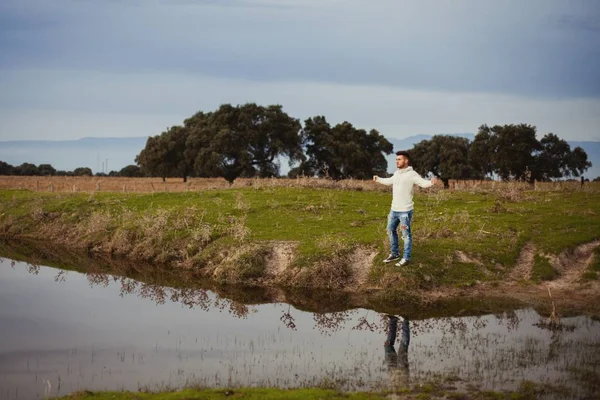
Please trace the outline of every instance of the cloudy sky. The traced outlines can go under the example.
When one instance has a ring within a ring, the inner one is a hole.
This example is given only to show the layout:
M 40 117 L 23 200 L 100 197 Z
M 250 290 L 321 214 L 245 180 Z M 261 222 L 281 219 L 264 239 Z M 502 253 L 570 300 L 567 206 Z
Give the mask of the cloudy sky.
M 416 134 L 475 132 L 480 124 L 531 123 L 542 133 L 553 132 L 567 140 L 600 140 L 600 1 L 594 0 L 367 0 L 0 0 L 0 140 L 71 139 L 93 136 L 144 136 L 157 134 L 199 110 L 213 110 L 223 103 L 282 104 L 289 114 L 300 119 L 322 114 L 335 123 L 347 120 L 364 129 L 377 128 L 386 136 L 400 138 Z

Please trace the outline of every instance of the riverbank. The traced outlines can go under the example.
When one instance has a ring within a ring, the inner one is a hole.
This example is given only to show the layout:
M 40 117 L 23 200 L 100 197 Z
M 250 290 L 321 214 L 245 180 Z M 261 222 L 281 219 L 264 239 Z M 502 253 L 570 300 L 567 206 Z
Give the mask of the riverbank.
M 23 190 L 0 190 L 0 237 L 12 240 L 30 240 L 96 257 L 111 257 L 135 262 L 158 263 L 196 278 L 209 279 L 221 285 L 240 284 L 270 288 L 320 289 L 349 293 L 379 293 L 383 303 L 409 299 L 430 301 L 468 296 L 497 294 L 521 301 L 548 301 L 548 287 L 557 302 L 573 302 L 594 309 L 599 291 L 600 186 L 588 185 L 582 190 L 532 190 L 526 186 L 509 186 L 495 190 L 445 191 L 420 191 L 415 195 L 414 260 L 409 267 L 401 269 L 381 263 L 388 252 L 385 222 L 391 195 L 379 190 L 354 189 L 348 190 L 314 187 L 276 187 L 259 185 L 236 189 L 223 189 L 184 193 L 39 193 Z

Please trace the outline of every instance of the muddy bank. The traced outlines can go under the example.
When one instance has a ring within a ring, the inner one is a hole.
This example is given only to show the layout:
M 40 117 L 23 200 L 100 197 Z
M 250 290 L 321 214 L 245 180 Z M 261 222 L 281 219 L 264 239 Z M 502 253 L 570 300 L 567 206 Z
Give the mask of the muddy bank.
M 301 310 L 321 313 L 344 311 L 356 308 L 372 309 L 377 312 L 404 315 L 411 319 L 496 313 L 500 313 L 526 307 L 533 308 L 542 315 L 549 316 L 553 313 L 564 316 L 585 314 L 600 318 L 599 286 L 597 281 L 582 281 L 575 279 L 573 270 L 583 271 L 585 265 L 593 259 L 593 249 L 600 245 L 598 241 L 580 247 L 570 256 L 559 257 L 564 272 L 558 280 L 537 284 L 525 281 L 519 276 L 512 276 L 510 280 L 478 283 L 474 285 L 461 287 L 438 287 L 433 289 L 407 288 L 388 280 L 386 285 L 377 286 L 368 281 L 361 281 L 366 275 L 363 270 L 356 275 L 338 275 L 334 278 L 349 285 L 335 289 L 314 287 L 281 285 L 277 273 L 285 271 L 280 264 L 272 264 L 265 269 L 271 272 L 264 277 L 249 279 L 246 285 L 225 283 L 207 276 L 204 270 L 181 268 L 172 264 L 149 264 L 103 254 L 52 246 L 45 242 L 28 240 L 8 241 L 0 241 L 0 256 L 29 263 L 33 273 L 37 265 L 44 265 L 63 270 L 73 270 L 88 274 L 91 283 L 101 284 L 111 275 L 115 279 L 121 279 L 123 292 L 139 290 L 138 295 L 151 298 L 158 302 L 167 297 L 176 298 L 190 306 L 204 307 L 202 292 L 208 290 L 240 306 L 245 305 L 269 303 L 288 303 Z M 269 263 L 281 262 L 290 258 L 288 244 L 277 243 L 268 254 Z M 402 271 L 396 273 L 396 279 L 402 280 Z M 142 286 L 132 285 L 131 279 L 140 282 Z M 519 270 L 526 274 L 527 268 L 520 265 Z M 363 252 L 360 256 L 360 262 L 366 262 Z M 525 251 L 532 251 L 527 245 Z

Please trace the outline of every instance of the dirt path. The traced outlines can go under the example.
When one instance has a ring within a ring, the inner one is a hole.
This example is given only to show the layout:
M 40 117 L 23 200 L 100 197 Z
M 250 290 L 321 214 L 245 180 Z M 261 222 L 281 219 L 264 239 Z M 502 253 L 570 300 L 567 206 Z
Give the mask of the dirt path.
M 458 298 L 471 298 L 486 297 L 509 298 L 534 306 L 541 306 L 551 310 L 553 300 L 559 311 L 577 310 L 588 312 L 596 315 L 600 314 L 600 280 L 586 281 L 582 280 L 582 276 L 594 258 L 594 251 L 600 244 L 600 239 L 579 246 L 573 251 L 569 252 L 565 251 L 557 256 L 551 257 L 551 263 L 560 273 L 560 277 L 555 280 L 540 283 L 536 283 L 531 280 L 534 266 L 534 258 L 538 251 L 536 247 L 530 242 L 525 244 L 518 258 L 516 266 L 508 274 L 504 280 L 492 282 L 483 282 L 471 287 L 445 287 L 437 288 L 427 291 L 417 291 L 419 297 L 426 302 L 433 302 Z M 460 261 L 462 255 L 456 254 Z M 552 298 L 548 297 L 550 288 Z
M 516 265 L 510 273 L 509 272 L 508 279 L 510 281 L 528 281 L 531 279 L 534 263 L 534 257 L 537 250 L 535 246 L 531 242 L 527 242 L 522 249 L 518 258 Z
M 553 260 L 553 265 L 561 274 L 559 278 L 548 283 L 549 286 L 553 289 L 569 289 L 581 283 L 583 274 L 594 259 L 594 251 L 600 244 L 600 240 L 599 240 L 579 246 L 572 254 L 564 252 Z
M 286 272 L 293 261 L 295 252 L 298 246 L 298 242 L 278 241 L 272 241 L 272 252 L 266 261 L 265 272 L 265 277 L 268 278 L 274 279 L 281 276 L 286 273 Z
M 557 256 L 551 257 L 551 264 L 561 274 L 557 279 L 537 284 L 530 281 L 532 275 L 533 261 L 536 251 L 535 246 L 528 242 L 523 248 L 514 269 L 510 272 L 507 280 L 498 284 L 485 283 L 462 293 L 462 295 L 481 296 L 496 296 L 512 298 L 523 302 L 527 304 L 538 305 L 542 304 L 550 309 L 553 300 L 559 310 L 575 309 L 589 312 L 596 315 L 600 312 L 600 280 L 584 281 L 582 276 L 594 259 L 594 251 L 600 244 L 600 239 L 579 246 L 573 251 L 565 251 Z M 548 292 L 551 292 L 551 299 Z

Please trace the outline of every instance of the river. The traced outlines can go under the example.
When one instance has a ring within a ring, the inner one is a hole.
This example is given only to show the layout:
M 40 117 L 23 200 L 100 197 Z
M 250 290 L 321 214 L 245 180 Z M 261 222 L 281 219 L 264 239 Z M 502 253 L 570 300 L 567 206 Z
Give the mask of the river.
M 13 261 L 0 258 L 0 399 L 31 399 L 62 395 L 79 390 L 165 390 L 186 386 L 219 387 L 252 386 L 301 387 L 318 385 L 337 387 L 346 390 L 376 390 L 434 381 L 452 387 L 476 386 L 483 389 L 514 390 L 525 380 L 569 387 L 571 397 L 584 397 L 598 391 L 597 372 L 600 362 L 600 322 L 585 316 L 562 317 L 559 329 L 549 329 L 548 320 L 532 309 L 507 310 L 498 314 L 405 320 L 401 315 L 392 316 L 365 309 L 356 309 L 331 313 L 306 312 L 284 303 L 247 305 L 221 297 L 211 291 L 191 288 L 179 289 L 144 283 L 125 277 L 99 273 L 84 273 Z M 397 322 L 398 331 L 392 347 L 385 342 Z

